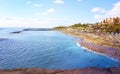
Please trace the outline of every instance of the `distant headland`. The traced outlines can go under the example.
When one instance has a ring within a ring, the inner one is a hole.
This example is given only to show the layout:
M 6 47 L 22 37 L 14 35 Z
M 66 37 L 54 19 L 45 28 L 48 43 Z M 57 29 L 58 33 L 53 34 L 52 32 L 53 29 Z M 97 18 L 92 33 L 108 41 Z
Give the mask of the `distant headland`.
M 18 34 L 25 31 L 49 31 L 53 29 L 50 28 L 28 28 L 18 31 L 10 32 L 13 34 Z

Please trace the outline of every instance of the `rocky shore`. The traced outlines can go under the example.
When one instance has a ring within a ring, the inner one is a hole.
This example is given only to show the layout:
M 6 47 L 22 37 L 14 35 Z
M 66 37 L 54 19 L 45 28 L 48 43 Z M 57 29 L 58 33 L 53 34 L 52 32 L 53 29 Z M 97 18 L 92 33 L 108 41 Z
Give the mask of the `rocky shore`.
M 20 69 L 8 70 L 0 70 L 0 74 L 120 74 L 120 68 L 107 68 L 103 69 L 99 68 L 88 68 L 80 69 L 66 70 L 50 70 L 46 69 L 34 68 L 28 68 L 24 69 Z
M 79 45 L 84 47 L 87 48 L 88 51 L 90 51 L 104 55 L 106 55 L 113 58 L 114 59 L 120 62 L 120 51 L 114 48 L 105 46 L 98 45 L 90 42 L 82 41 L 78 43 L 80 44 Z
M 104 34 L 100 33 L 102 34 L 94 33 L 86 33 L 75 30 L 71 30 L 63 29 L 65 30 L 60 30 L 60 32 L 62 32 L 66 34 L 81 38 L 82 38 L 82 41 L 78 41 L 79 45 L 83 47 L 87 48 L 87 50 L 102 54 L 113 58 L 118 60 L 119 62 L 120 60 L 120 42 L 119 44 L 120 40 L 120 35 L 114 35 L 108 34 Z

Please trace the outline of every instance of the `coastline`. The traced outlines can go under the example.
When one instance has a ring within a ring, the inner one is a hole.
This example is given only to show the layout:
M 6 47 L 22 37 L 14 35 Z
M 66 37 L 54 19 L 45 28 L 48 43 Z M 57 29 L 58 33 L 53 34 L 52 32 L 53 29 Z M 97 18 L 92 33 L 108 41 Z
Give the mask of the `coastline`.
M 92 33 L 93 34 L 89 33 L 85 33 L 74 31 L 62 30 L 58 30 L 61 32 L 65 33 L 65 34 L 77 37 L 83 39 L 82 41 L 78 41 L 77 45 L 80 44 L 78 45 L 84 48 L 82 49 L 85 49 L 91 52 L 96 53 L 102 55 L 103 55 L 119 62 L 120 62 L 120 49 L 118 47 L 110 45 L 111 44 L 110 40 L 110 38 L 107 42 L 105 38 L 106 38 L 108 37 L 104 35 L 104 37 L 100 37 L 99 35 L 96 35 Z
M 77 45 L 87 51 L 93 52 L 93 53 L 97 54 L 102 55 L 111 59 L 116 61 L 120 62 L 118 59 L 112 57 L 112 55 L 110 58 L 110 55 L 101 53 L 99 52 L 94 51 L 91 49 L 89 49 L 83 46 L 82 47 L 78 41 Z
M 0 70 L 0 74 L 119 74 L 120 72 L 120 68 L 87 68 L 79 69 L 65 70 L 53 70 L 38 68 L 23 68 L 19 69 L 7 70 Z
M 119 74 L 120 72 L 120 67 L 116 67 L 106 68 L 94 68 L 90 67 L 88 68 L 77 69 L 63 70 L 52 70 L 40 68 L 22 68 L 18 69 L 6 70 L 7 69 L 0 70 L 0 74 Z M 101 53 L 97 50 L 96 51 L 92 49 L 89 49 L 92 47 L 89 47 L 92 45 L 94 45 L 92 46 L 97 45 L 96 47 L 98 48 L 98 46 L 104 46 L 102 45 L 94 44 L 94 43 L 85 41 L 84 37 L 83 40 L 78 42 L 77 45 L 80 46 L 86 50 L 94 53 L 104 55 L 108 57 L 110 56 L 111 57 L 109 58 L 114 57 L 116 56 L 112 56 L 108 54 L 103 53 L 104 51 Z M 87 46 L 87 42 L 89 44 L 90 43 L 91 45 L 90 46 L 88 44 Z M 72 34 L 67 33 L 70 35 L 72 35 Z M 117 61 L 119 61 L 118 58 Z M 107 47 L 110 48 L 112 47 Z M 75 35 L 72 36 L 75 36 L 76 37 Z M 79 37 L 78 35 L 77 38 L 78 37 Z
M 88 50 L 95 53 L 100 54 L 105 56 L 110 57 L 113 59 L 118 61 L 119 63 L 120 61 L 120 51 L 119 51 L 116 49 L 109 47 L 105 46 L 97 45 L 93 43 L 82 41 L 83 42 L 79 42 L 79 45 L 84 47 L 88 49 L 86 50 Z

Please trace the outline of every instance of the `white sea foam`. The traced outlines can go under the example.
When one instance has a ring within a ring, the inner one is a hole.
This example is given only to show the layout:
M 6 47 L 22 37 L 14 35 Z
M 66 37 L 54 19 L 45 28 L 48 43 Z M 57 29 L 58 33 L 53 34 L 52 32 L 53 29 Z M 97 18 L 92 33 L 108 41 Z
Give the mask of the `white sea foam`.
M 118 61 L 118 59 L 112 58 L 113 57 L 107 54 L 100 53 L 92 50 L 80 45 L 79 41 L 77 44 L 77 46 L 78 46 L 85 50 L 92 52 L 95 54 L 103 55 L 104 56 L 116 61 Z

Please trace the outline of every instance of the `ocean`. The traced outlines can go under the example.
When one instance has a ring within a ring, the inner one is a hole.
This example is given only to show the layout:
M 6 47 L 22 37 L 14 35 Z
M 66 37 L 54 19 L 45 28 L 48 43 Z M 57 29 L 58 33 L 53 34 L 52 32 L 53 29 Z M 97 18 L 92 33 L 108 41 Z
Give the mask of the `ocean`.
M 97 54 L 94 53 L 89 51 L 85 51 L 84 48 L 77 46 L 77 42 L 81 39 L 67 35 L 57 31 L 26 31 L 19 33 L 11 33 L 11 32 L 23 30 L 23 28 L 0 28 L 0 69 L 6 69 L 25 68 L 37 68 L 56 69 L 62 69 L 60 70 L 67 69 L 74 69 L 92 67 L 104 68 L 113 67 L 120 67 L 120 63 L 119 62 L 115 60 L 110 58 L 103 55 Z

